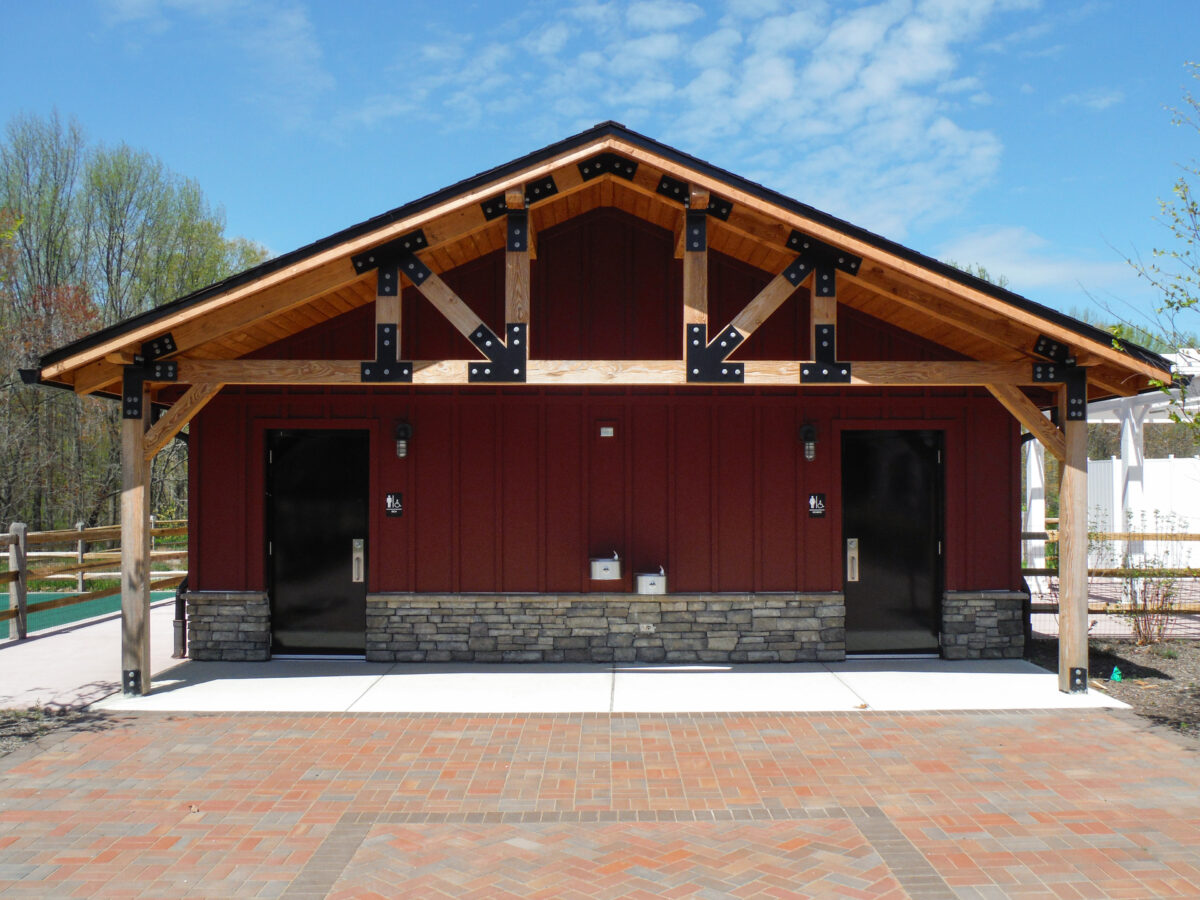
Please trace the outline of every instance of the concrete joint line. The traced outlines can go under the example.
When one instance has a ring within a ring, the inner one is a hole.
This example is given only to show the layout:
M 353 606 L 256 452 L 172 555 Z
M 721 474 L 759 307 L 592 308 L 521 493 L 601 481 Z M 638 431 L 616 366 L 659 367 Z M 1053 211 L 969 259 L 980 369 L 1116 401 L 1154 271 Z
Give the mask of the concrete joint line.
M 859 709 L 865 709 L 870 708 L 869 704 L 865 698 L 851 687 L 844 679 L 827 664 L 822 664 L 827 672 L 833 676 L 836 681 L 844 687 L 860 701 Z

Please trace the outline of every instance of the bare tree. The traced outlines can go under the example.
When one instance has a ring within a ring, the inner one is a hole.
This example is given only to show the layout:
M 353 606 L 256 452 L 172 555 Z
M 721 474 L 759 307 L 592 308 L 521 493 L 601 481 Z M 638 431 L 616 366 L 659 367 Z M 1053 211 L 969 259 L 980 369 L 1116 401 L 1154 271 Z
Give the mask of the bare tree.
M 120 476 L 116 405 L 104 400 L 22 385 L 15 370 L 33 364 L 40 355 L 92 331 L 181 296 L 264 259 L 266 252 L 247 240 L 226 238 L 223 211 L 210 205 L 196 183 L 170 172 L 157 158 L 122 145 L 115 148 L 89 147 L 76 123 L 63 124 L 56 114 L 45 120 L 27 115 L 9 121 L 0 149 L 0 323 L 6 339 L 0 347 L 0 523 L 19 519 L 38 529 L 115 520 Z M 163 503 L 186 495 L 186 456 L 174 448 L 155 466 L 152 496 Z

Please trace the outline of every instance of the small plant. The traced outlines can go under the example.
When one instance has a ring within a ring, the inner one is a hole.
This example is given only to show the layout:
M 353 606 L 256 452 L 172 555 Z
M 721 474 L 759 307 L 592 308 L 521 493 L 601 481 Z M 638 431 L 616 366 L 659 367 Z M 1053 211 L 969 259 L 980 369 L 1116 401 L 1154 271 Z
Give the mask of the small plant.
M 1174 563 L 1178 545 L 1169 541 L 1148 541 L 1156 546 L 1157 552 L 1151 555 L 1133 550 L 1143 542 L 1127 541 L 1122 563 L 1122 597 L 1123 613 L 1129 622 L 1136 645 L 1156 644 L 1164 639 L 1172 618 L 1178 586 Z M 1131 521 L 1127 526 L 1129 531 L 1167 535 L 1179 531 L 1175 516 L 1161 515 L 1156 511 L 1149 523 L 1143 513 L 1135 530 Z
M 1168 647 L 1163 647 L 1156 650 L 1157 655 L 1162 658 L 1174 660 L 1179 658 L 1179 653 L 1175 649 Z

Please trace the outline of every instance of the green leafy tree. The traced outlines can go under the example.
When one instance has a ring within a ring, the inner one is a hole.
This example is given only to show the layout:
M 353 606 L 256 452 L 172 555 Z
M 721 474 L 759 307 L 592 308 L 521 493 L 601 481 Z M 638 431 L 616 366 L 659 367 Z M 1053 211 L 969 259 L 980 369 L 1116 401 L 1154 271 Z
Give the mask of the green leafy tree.
M 977 278 L 1002 288 L 1007 288 L 1010 282 L 1006 275 L 1001 274 L 993 276 L 986 267 L 979 263 L 967 264 L 962 264 L 952 259 L 946 259 L 945 263 Z
M 89 145 L 77 123 L 63 123 L 56 114 L 49 117 L 19 116 L 9 122 L 0 144 L 0 325 L 7 339 L 0 346 L 0 526 L 19 519 L 36 529 L 115 521 L 120 476 L 117 408 L 111 402 L 22 384 L 16 369 L 32 365 L 45 351 L 214 282 L 266 258 L 264 249 L 246 240 L 226 237 L 223 211 L 210 205 L 197 184 L 168 170 L 159 159 L 123 145 L 113 148 Z M 151 485 L 153 503 L 160 505 L 185 490 L 186 456 L 177 444 L 157 458 Z

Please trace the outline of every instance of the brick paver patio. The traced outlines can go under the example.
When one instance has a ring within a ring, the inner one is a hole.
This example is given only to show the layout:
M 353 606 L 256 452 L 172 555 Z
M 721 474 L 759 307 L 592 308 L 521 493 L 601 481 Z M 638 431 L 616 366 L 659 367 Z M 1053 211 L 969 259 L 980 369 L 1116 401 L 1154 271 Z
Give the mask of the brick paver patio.
M 1200 896 L 1200 757 L 1127 712 L 1054 712 L 483 716 L 110 714 L 88 729 L 0 759 L 0 895 L 7 897 L 704 897 L 1132 898 Z

